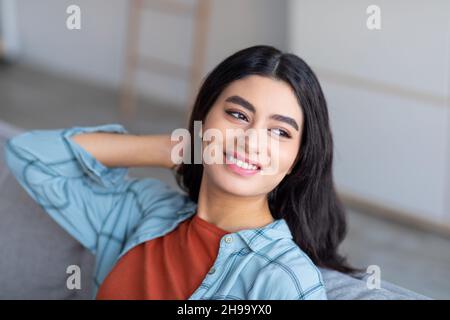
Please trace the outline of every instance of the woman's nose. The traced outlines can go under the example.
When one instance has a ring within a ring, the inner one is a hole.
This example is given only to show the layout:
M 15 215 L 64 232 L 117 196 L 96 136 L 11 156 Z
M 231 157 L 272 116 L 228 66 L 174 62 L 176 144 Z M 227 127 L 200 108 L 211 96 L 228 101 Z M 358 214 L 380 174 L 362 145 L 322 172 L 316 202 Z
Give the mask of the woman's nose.
M 246 133 L 244 138 L 245 140 L 245 149 L 246 153 L 250 155 L 259 153 L 260 146 L 259 145 L 261 140 L 259 136 L 258 129 L 256 129 L 250 128 L 252 129 L 248 129 Z
M 255 157 L 262 153 L 266 147 L 267 141 L 263 140 L 268 136 L 264 134 L 267 130 L 256 128 L 249 128 L 242 132 L 237 137 L 237 150 L 241 150 L 247 154 L 251 158 Z

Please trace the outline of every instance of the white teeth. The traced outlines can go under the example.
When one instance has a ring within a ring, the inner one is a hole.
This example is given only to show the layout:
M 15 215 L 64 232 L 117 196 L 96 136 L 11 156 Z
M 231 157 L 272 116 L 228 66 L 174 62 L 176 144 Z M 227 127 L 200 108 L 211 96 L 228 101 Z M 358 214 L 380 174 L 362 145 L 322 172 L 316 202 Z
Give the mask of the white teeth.
M 227 155 L 227 160 L 228 158 L 229 162 L 234 163 L 236 163 L 235 158 L 231 157 L 233 156 Z
M 230 155 L 227 155 L 227 159 L 228 159 L 230 163 L 236 164 L 238 166 L 247 170 L 257 170 L 258 167 L 254 165 L 247 163 L 235 158 Z

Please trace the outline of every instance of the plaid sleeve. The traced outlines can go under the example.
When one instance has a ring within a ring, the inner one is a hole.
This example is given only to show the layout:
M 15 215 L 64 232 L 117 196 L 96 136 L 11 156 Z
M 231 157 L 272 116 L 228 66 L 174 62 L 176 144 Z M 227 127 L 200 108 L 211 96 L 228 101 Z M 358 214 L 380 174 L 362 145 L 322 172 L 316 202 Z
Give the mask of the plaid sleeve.
M 22 133 L 10 138 L 5 145 L 5 157 L 6 163 L 11 172 L 26 191 L 50 216 L 83 245 L 95 254 L 99 231 L 105 218 L 110 211 L 117 197 L 121 185 L 127 172 L 127 168 L 110 168 L 105 166 L 70 138 L 73 134 L 88 132 L 107 132 L 124 133 L 128 132 L 120 124 L 109 124 L 92 127 L 74 127 L 67 129 L 45 130 L 35 130 Z

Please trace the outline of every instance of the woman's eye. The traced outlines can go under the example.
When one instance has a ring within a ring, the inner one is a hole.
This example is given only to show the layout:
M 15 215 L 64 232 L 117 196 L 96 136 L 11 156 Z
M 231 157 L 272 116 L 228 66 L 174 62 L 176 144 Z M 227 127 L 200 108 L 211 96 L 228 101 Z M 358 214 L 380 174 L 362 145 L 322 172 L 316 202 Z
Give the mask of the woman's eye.
M 290 137 L 289 133 L 284 130 L 277 128 L 273 129 L 269 129 L 272 131 L 276 130 L 274 131 L 279 132 L 276 134 L 284 137 L 290 138 Z
M 236 118 L 239 119 L 246 121 L 248 121 L 247 117 L 242 113 L 238 111 L 226 111 L 227 113 Z

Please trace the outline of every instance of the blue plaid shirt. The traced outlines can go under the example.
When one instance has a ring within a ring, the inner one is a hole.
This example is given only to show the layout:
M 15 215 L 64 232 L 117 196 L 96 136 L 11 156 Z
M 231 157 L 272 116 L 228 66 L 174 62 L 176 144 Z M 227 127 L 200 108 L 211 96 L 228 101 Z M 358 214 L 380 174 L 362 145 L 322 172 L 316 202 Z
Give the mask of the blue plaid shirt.
M 28 131 L 10 138 L 5 147 L 5 159 L 9 168 L 24 189 L 52 218 L 85 247 L 95 254 L 96 260 L 94 275 L 94 298 L 100 285 L 117 262 L 124 254 L 137 245 L 168 233 L 175 229 L 178 224 L 195 214 L 197 204 L 189 199 L 187 195 L 172 188 L 158 179 L 151 178 L 139 179 L 129 177 L 127 167 L 106 167 L 70 138 L 74 134 L 89 132 L 106 132 L 129 133 L 121 124 L 107 124 L 92 127 L 75 127 L 64 129 Z M 224 235 L 221 239 L 217 258 L 202 282 L 188 299 L 280 300 L 289 299 L 327 299 L 321 272 L 295 243 L 285 220 L 280 218 L 261 228 L 246 229 Z

